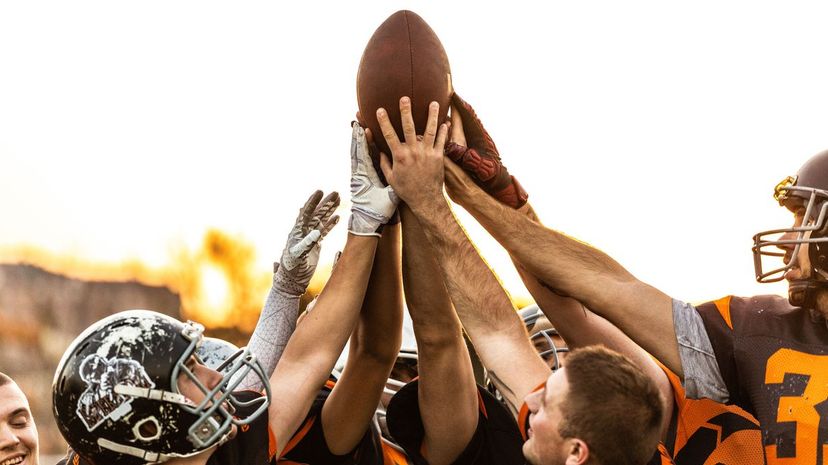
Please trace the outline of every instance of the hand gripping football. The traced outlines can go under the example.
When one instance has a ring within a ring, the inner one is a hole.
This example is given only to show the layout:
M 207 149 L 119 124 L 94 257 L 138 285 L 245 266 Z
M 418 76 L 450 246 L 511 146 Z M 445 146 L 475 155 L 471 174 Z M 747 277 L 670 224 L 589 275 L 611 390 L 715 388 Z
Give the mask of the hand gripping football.
M 370 128 L 378 148 L 391 157 L 391 153 L 382 135 L 376 116 L 376 110 L 381 107 L 386 110 L 399 138 L 403 140 L 399 103 L 400 97 L 407 96 L 411 98 L 412 112 L 417 134 L 421 134 L 425 131 L 429 103 L 436 100 L 440 106 L 439 123 L 445 122 L 452 90 L 450 66 L 444 49 L 438 37 L 420 16 L 410 11 L 402 10 L 393 14 L 380 25 L 367 44 L 360 62 L 357 78 L 357 101 L 363 124 Z

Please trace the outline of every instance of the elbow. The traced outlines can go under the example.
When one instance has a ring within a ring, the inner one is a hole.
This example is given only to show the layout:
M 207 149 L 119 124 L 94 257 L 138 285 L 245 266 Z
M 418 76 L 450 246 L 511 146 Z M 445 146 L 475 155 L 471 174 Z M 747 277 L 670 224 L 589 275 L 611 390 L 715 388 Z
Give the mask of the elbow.
M 359 359 L 360 363 L 366 363 L 378 366 L 391 366 L 396 360 L 400 349 L 401 341 L 399 336 L 388 336 L 369 338 L 364 338 L 357 336 L 350 340 L 350 347 L 349 358 Z

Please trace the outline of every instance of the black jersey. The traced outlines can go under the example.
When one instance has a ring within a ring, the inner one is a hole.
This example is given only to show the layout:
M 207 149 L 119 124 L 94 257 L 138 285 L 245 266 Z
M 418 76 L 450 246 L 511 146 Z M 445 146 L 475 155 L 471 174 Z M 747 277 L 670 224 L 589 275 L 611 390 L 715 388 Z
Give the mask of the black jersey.
M 808 311 L 789 305 L 786 299 L 778 296 L 762 296 L 743 298 L 729 296 L 697 307 L 712 345 L 721 374 L 729 393 L 729 402 L 743 408 L 758 419 L 762 430 L 762 440 L 767 464 L 818 465 L 828 463 L 828 328 L 823 321 L 814 321 Z
M 335 384 L 335 380 L 330 379 L 320 391 L 301 427 L 286 446 L 278 463 L 282 465 L 385 465 L 408 465 L 409 461 L 402 451 L 382 440 L 379 430 L 373 423 L 367 426 L 366 433 L 353 451 L 343 455 L 337 455 L 330 451 L 326 442 L 321 417 L 322 409 Z
M 478 399 L 479 407 L 478 426 L 468 445 L 453 464 L 458 465 L 495 465 L 524 464 L 525 460 L 522 453 L 523 442 L 517 424 L 509 411 L 483 387 L 478 386 Z M 420 452 L 424 435 L 424 428 L 420 414 L 417 390 L 419 381 L 415 380 L 407 384 L 395 394 L 388 406 L 387 413 L 388 426 L 392 436 L 402 447 L 414 463 L 419 465 L 427 463 Z M 451 408 L 446 408 L 446 414 L 451 415 Z

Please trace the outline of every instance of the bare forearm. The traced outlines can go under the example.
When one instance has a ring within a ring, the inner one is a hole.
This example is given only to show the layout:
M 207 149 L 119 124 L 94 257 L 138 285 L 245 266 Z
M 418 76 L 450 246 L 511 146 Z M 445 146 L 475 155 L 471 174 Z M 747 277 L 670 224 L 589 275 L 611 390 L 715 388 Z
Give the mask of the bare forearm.
M 402 299 L 399 252 L 399 226 L 386 226 L 379 241 L 365 297 L 356 326 L 351 336 L 349 357 L 341 377 L 323 407 L 321 417 L 326 434 L 326 441 L 331 451 L 336 454 L 344 454 L 354 449 L 363 436 L 376 408 L 399 349 L 402 318 Z
M 278 439 L 281 453 L 287 438 L 291 437 L 298 427 L 320 388 L 328 377 L 348 337 L 354 328 L 364 296 L 378 239 L 372 236 L 357 236 L 349 234 L 340 259 L 326 286 L 320 295 L 316 305 L 297 327 L 285 350 L 281 359 L 270 379 L 272 398 L 269 414 L 272 430 Z
M 631 274 L 613 259 L 599 250 L 564 234 L 545 227 L 525 213 L 506 207 L 481 191 L 473 191 L 463 197 L 463 204 L 488 232 L 499 242 L 529 271 L 547 285 L 563 294 L 571 296 L 591 306 L 600 306 L 602 299 L 613 299 L 610 290 L 636 280 Z
M 474 327 L 479 326 L 481 330 L 494 331 L 510 327 L 509 320 L 515 316 L 511 302 L 495 276 L 480 256 L 453 215 L 447 203 L 443 199 L 439 201 L 414 211 L 433 249 L 457 312 L 473 340 L 475 336 Z
M 455 312 L 432 248 L 418 220 L 407 205 L 401 205 L 400 211 L 403 227 L 403 271 L 406 297 L 418 346 L 419 396 L 421 400 L 419 408 L 425 432 L 423 445 L 429 463 L 449 463 L 454 461 L 473 436 L 478 420 L 478 404 L 477 391 L 470 357 L 462 335 L 462 326 Z M 452 415 L 445 415 L 445 405 L 452 405 Z M 451 377 L 452 383 L 444 382 Z
M 407 205 L 401 205 L 400 210 L 404 235 L 402 256 L 404 288 L 409 311 L 415 325 L 420 331 L 418 337 L 423 337 L 424 326 L 435 326 L 440 334 L 445 334 L 448 327 L 458 326 L 459 335 L 459 322 L 455 323 L 457 319 L 452 308 L 452 303 L 444 283 L 439 265 L 436 259 L 432 248 L 417 218 Z M 441 322 L 441 320 L 446 320 L 449 326 Z
M 309 312 L 295 332 L 284 353 L 283 359 L 317 361 L 325 366 L 330 362 L 331 368 L 353 329 L 359 314 L 369 277 L 377 241 L 376 237 L 349 235 L 345 247 L 337 266 L 319 297 L 313 311 Z M 323 373 L 322 382 L 329 373 Z M 320 338 L 323 333 L 326 337 Z
M 516 413 L 522 399 L 548 375 L 548 368 L 534 350 L 528 338 L 523 324 L 515 312 L 510 300 L 498 281 L 466 236 L 462 228 L 456 221 L 447 204 L 443 200 L 442 204 L 437 204 L 415 211 L 432 246 L 456 310 L 484 365 L 490 374 L 494 373 L 498 381 L 498 388 L 512 411 Z
M 402 324 L 402 284 L 400 254 L 400 225 L 386 226 L 378 246 L 369 282 L 357 325 L 351 340 L 352 354 L 359 354 L 382 361 L 392 364 L 397 354 L 400 344 L 400 328 Z
M 679 372 L 681 368 L 677 348 L 670 338 L 662 337 L 673 331 L 669 297 L 657 290 L 634 279 L 626 288 L 609 294 L 613 302 L 606 302 L 601 314 L 614 319 L 615 324 L 588 310 L 580 301 L 561 295 L 531 272 L 512 254 L 512 259 L 527 289 L 555 327 L 571 347 L 575 348 L 593 344 L 603 344 L 633 359 L 640 367 L 650 370 L 655 366 L 647 353 L 619 328 L 626 329 L 629 334 L 666 364 Z M 528 203 L 517 211 L 537 225 L 541 225 L 538 216 Z M 600 297 L 592 301 L 602 301 Z M 640 320 L 647 320 L 643 325 Z

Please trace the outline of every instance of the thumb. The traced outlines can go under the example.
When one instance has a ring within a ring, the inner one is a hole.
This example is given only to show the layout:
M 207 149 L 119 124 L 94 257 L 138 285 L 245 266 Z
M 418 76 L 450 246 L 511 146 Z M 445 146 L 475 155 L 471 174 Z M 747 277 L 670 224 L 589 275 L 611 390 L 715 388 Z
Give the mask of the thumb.
M 321 236 L 321 231 L 314 229 L 307 234 L 304 238 L 290 249 L 290 254 L 294 256 L 300 256 L 308 251 L 320 240 Z
M 321 232 L 315 229 L 310 232 L 299 242 L 289 249 L 287 256 L 284 260 L 283 266 L 288 270 L 292 270 L 298 263 L 303 255 L 307 253 L 321 238 Z

